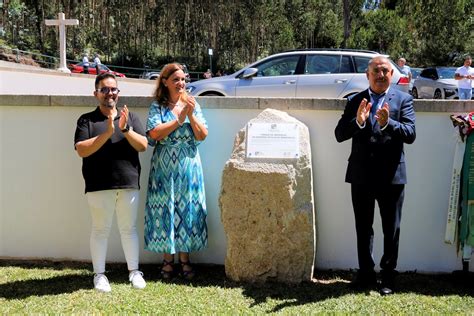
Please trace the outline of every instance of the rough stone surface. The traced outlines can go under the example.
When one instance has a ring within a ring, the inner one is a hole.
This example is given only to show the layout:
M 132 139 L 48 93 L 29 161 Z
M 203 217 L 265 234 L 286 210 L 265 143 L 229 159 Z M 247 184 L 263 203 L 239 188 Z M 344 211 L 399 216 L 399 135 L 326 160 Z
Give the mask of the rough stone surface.
M 315 223 L 312 178 L 311 154 L 308 128 L 302 123 L 284 112 L 271 109 L 267 109 L 249 122 L 256 123 L 297 123 L 299 127 L 300 159 L 251 159 L 245 157 L 246 131 L 245 127 L 236 134 L 233 152 L 224 169 L 222 179 L 222 186 L 219 202 L 222 220 L 227 238 L 227 252 L 225 262 L 225 269 L 228 277 L 237 281 L 262 282 L 269 280 L 290 283 L 296 283 L 312 279 L 315 251 Z

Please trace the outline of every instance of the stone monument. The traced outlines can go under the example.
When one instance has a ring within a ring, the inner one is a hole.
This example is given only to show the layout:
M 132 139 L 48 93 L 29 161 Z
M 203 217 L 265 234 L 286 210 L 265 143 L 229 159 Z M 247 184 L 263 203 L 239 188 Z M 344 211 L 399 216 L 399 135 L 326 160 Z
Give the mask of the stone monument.
M 58 71 L 66 73 L 70 73 L 70 71 L 67 67 L 66 62 L 66 30 L 65 25 L 78 25 L 79 21 L 76 19 L 65 19 L 65 13 L 58 13 L 58 20 L 45 20 L 45 24 L 48 26 L 58 26 L 59 30 L 59 43 L 60 59 L 60 63 Z
M 311 152 L 308 128 L 302 123 L 284 112 L 271 109 L 266 109 L 246 125 L 236 136 L 231 157 L 226 163 L 222 178 L 222 186 L 219 201 L 221 216 L 227 238 L 227 252 L 225 262 L 226 275 L 233 280 L 255 282 L 275 281 L 289 283 L 295 283 L 312 280 L 315 252 L 315 223 L 312 176 Z M 277 152 L 281 139 L 274 143 L 273 138 L 291 138 L 292 133 L 283 131 L 272 135 L 271 131 L 256 136 L 259 142 L 251 144 L 248 137 L 250 126 L 270 123 L 271 128 L 276 128 L 295 125 L 297 130 L 296 151 L 292 150 L 291 139 L 285 146 L 289 148 L 287 152 Z M 247 146 L 258 147 L 261 142 L 264 148 L 271 148 L 268 154 L 249 153 Z M 273 156 L 282 155 L 277 158 L 267 158 Z

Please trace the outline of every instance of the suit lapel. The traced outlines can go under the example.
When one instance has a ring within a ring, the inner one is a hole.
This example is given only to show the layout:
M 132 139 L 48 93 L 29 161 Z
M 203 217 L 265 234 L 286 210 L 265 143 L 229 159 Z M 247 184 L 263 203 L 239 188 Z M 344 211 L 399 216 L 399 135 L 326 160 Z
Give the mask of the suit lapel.
M 385 97 L 384 103 L 386 102 L 388 103 L 390 108 L 392 108 L 393 100 L 396 99 L 396 94 L 393 89 L 392 87 L 387 94 L 386 99 Z

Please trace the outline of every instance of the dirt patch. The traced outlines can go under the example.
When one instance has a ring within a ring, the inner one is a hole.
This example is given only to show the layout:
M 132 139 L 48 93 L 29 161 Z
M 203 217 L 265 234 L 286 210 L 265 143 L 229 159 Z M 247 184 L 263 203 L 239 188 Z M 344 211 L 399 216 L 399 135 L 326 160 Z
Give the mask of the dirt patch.
M 35 60 L 28 56 L 20 55 L 19 55 L 17 60 L 17 55 L 9 53 L 7 53 L 4 51 L 0 51 L 0 60 L 6 61 L 9 62 L 13 62 L 25 65 L 40 67 L 40 66 Z

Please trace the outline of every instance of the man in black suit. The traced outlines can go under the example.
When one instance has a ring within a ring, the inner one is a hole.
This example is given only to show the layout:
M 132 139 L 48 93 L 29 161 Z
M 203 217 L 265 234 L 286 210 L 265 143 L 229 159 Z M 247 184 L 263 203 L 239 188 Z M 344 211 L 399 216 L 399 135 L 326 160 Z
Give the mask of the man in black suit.
M 392 294 L 397 263 L 401 215 L 406 177 L 405 159 L 403 143 L 412 144 L 416 138 L 415 125 L 415 116 L 412 96 L 390 87 L 393 71 L 392 64 L 385 56 L 377 56 L 370 60 L 366 74 L 370 85 L 369 89 L 350 97 L 335 130 L 335 135 L 338 143 L 352 138 L 352 148 L 348 163 L 345 181 L 351 184 L 352 201 L 355 217 L 359 269 L 357 277 L 353 283 L 356 288 L 371 288 L 377 284 L 376 274 L 374 270 L 375 263 L 372 255 L 374 231 L 373 225 L 375 201 L 379 204 L 384 240 L 384 249 L 380 264 L 382 280 L 380 290 L 381 295 Z

